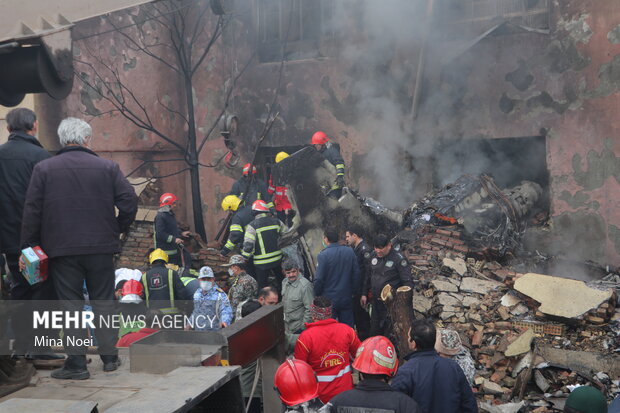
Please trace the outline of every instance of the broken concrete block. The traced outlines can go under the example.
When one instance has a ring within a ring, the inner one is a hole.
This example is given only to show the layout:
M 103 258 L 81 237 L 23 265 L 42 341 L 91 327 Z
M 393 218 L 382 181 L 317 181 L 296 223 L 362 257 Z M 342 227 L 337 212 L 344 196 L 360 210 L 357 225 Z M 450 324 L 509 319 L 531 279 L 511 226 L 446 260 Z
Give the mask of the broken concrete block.
M 531 344 L 534 337 L 534 331 L 531 329 L 529 329 L 524 332 L 512 343 L 508 347 L 504 354 L 506 357 L 510 357 L 526 353 L 531 350 Z
M 500 385 L 489 380 L 485 379 L 485 380 L 482 384 L 482 389 L 485 394 L 489 394 L 500 395 L 504 393 L 510 391 L 507 389 L 505 389 Z
M 535 370 L 534 374 L 534 378 L 537 385 L 543 393 L 547 391 L 549 389 L 550 385 L 548 381 L 542 374 L 539 370 Z
M 497 311 L 500 316 L 503 320 L 507 320 L 511 317 L 507 308 L 507 307 L 503 306 L 503 305 L 498 307 Z
M 526 313 L 530 310 L 529 309 L 525 304 L 521 303 L 520 303 L 514 307 L 510 312 L 512 314 L 516 316 L 518 316 Z
M 431 282 L 431 283 L 434 289 L 438 291 L 447 292 L 458 292 L 458 287 L 452 283 L 447 281 L 436 279 L 432 281 Z
M 427 313 L 432 307 L 432 299 L 426 297 L 421 295 L 416 295 L 413 300 L 413 309 L 421 313 Z
M 522 301 L 512 293 L 508 291 L 501 299 L 501 305 L 505 306 L 506 307 L 512 307 L 520 303 Z
M 575 280 L 534 273 L 528 273 L 515 280 L 514 289 L 541 303 L 538 310 L 543 313 L 549 315 L 566 318 L 579 318 L 589 311 L 598 307 L 612 297 L 613 293 L 613 289 L 601 290 L 589 287 L 582 281 Z
M 514 367 L 512 373 L 512 377 L 517 377 L 520 372 L 525 369 L 529 367 L 533 360 L 534 354 L 530 351 L 523 357 L 517 363 Z
M 479 306 L 480 304 L 480 300 L 472 296 L 465 296 L 462 301 L 462 305 L 466 307 L 475 308 Z
M 467 266 L 465 261 L 461 258 L 457 258 L 453 259 L 447 257 L 442 260 L 443 265 L 451 269 L 461 276 L 463 276 L 467 271 Z
M 471 277 L 463 277 L 460 287 L 461 291 L 478 293 L 479 294 L 487 294 L 493 290 L 499 288 L 503 286 L 503 284 L 495 281 L 483 280 Z
M 524 400 L 518 403 L 510 403 L 499 405 L 493 405 L 487 402 L 481 404 L 480 407 L 481 411 L 489 413 L 518 413 L 525 404 Z
M 441 305 L 445 307 L 461 307 L 462 303 L 463 302 L 451 294 L 445 293 L 440 293 L 435 297 L 437 304 Z

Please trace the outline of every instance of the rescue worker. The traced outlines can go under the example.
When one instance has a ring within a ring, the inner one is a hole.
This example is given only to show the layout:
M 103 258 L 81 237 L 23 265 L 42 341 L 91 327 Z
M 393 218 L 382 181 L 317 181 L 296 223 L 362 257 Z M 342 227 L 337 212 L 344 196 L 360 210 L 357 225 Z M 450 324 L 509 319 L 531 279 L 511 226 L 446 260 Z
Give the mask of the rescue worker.
M 227 242 L 220 251 L 221 256 L 226 256 L 235 249 L 237 245 L 242 244 L 244 238 L 245 228 L 254 218 L 254 214 L 252 212 L 251 206 L 246 206 L 239 208 L 241 203 L 241 199 L 235 195 L 228 195 L 223 200 L 221 206 L 224 211 L 233 211 L 234 215 L 232 216 L 229 228 L 229 234 Z
M 328 402 L 331 398 L 340 393 L 353 388 L 353 380 L 351 372 L 350 361 L 355 355 L 360 344 L 359 340 L 354 330 L 347 325 L 338 322 L 332 318 L 332 301 L 326 297 L 316 297 L 311 306 L 311 315 L 313 322 L 305 325 L 306 329 L 302 332 L 297 341 L 294 354 L 295 358 L 307 362 L 316 373 L 319 384 L 319 397 L 323 403 Z
M 336 395 L 327 405 L 332 413 L 343 411 L 350 413 L 361 413 L 378 410 L 387 413 L 417 413 L 421 412 L 417 403 L 410 397 L 400 392 L 393 390 L 387 382 L 395 375 L 398 368 L 398 358 L 393 344 L 386 337 L 376 336 L 367 339 L 361 343 L 352 367 L 361 373 L 361 379 L 354 389 Z
M 179 277 L 178 273 L 172 269 L 165 267 L 168 260 L 168 255 L 161 249 L 156 249 L 149 254 L 149 260 L 151 267 L 142 277 L 142 282 L 144 290 L 147 309 L 157 309 L 166 314 L 176 314 L 181 312 L 177 305 L 184 300 L 190 300 L 191 296 L 187 295 L 184 286 Z
M 197 331 L 216 331 L 229 325 L 232 323 L 233 313 L 226 293 L 216 285 L 214 273 L 210 267 L 205 266 L 200 269 L 199 277 L 200 287 L 194 294 L 194 308 L 190 318 L 190 325 L 186 326 L 186 329 L 192 328 Z
M 256 166 L 252 166 L 252 176 L 250 176 L 250 163 L 243 166 L 243 176 L 233 184 L 230 194 L 239 197 L 242 201 L 240 206 L 252 206 L 255 200 L 264 200 L 270 208 L 274 207 L 268 192 L 266 183 L 263 180 L 256 176 L 257 171 Z
M 315 374 L 311 366 L 307 363 L 301 360 L 293 359 L 288 359 L 277 368 L 274 378 L 274 386 L 286 408 L 285 412 L 289 413 L 294 412 L 314 413 L 322 411 L 323 404 L 318 398 L 319 385 Z
M 189 237 L 191 233 L 187 231 L 180 232 L 174 212 L 177 205 L 177 197 L 171 193 L 163 193 L 160 198 L 159 208 L 154 222 L 154 247 L 161 249 L 167 254 L 170 263 L 187 268 L 191 268 L 191 257 L 189 253 L 183 249 L 183 239 L 180 237 Z M 183 250 L 183 255 L 179 254 L 179 250 Z
M 271 176 L 270 174 L 269 181 L 268 193 L 273 196 L 273 204 L 275 208 L 277 217 L 289 227 L 292 227 L 292 219 L 294 215 L 290 201 L 288 197 L 288 188 L 285 186 L 278 186 L 274 183 L 272 174 Z M 275 158 L 275 162 L 278 163 L 289 156 L 287 152 L 279 152 Z
M 228 267 L 230 287 L 228 295 L 235 319 L 239 318 L 242 304 L 249 300 L 257 298 L 258 290 L 258 286 L 256 280 L 245 272 L 245 259 L 240 255 L 232 255 L 228 263 L 223 265 Z
M 259 289 L 264 287 L 271 283 L 280 291 L 283 276 L 280 269 L 282 257 L 282 252 L 279 246 L 279 242 L 281 234 L 286 233 L 288 229 L 281 221 L 269 214 L 269 208 L 265 201 L 261 200 L 256 200 L 252 205 L 252 209 L 255 216 L 254 220 L 246 226 L 242 255 L 248 259 L 253 258 L 253 262 Z M 274 277 L 275 281 L 270 282 L 270 277 Z
M 325 133 L 321 131 L 316 131 L 311 138 L 311 143 L 318 152 L 336 168 L 336 180 L 332 185 L 331 190 L 328 195 L 337 199 L 342 195 L 342 189 L 345 185 L 344 180 L 344 170 L 345 166 L 344 161 L 341 155 L 339 146 L 331 141 Z
M 402 286 L 408 286 L 413 288 L 413 282 L 410 267 L 406 258 L 401 254 L 393 249 L 389 238 L 384 234 L 378 234 L 374 241 L 374 250 L 370 257 L 370 279 L 366 281 L 360 302 L 363 308 L 367 303 L 368 292 L 372 292 L 372 310 L 370 332 L 370 336 L 379 335 L 387 335 L 390 328 L 389 314 L 384 304 L 379 298 L 381 292 L 385 285 L 390 284 L 394 290 Z M 400 351 L 406 351 L 406 349 L 400 349 Z
M 357 259 L 359 270 L 360 268 L 360 285 L 365 285 L 370 276 L 370 256 L 373 250 L 362 237 L 363 232 L 360 226 L 352 223 L 345 232 L 345 239 L 347 243 L 353 250 Z M 370 329 L 370 317 L 365 308 L 361 306 L 361 295 L 357 294 L 353 300 L 353 312 L 356 330 L 361 341 L 369 337 Z
M 333 318 L 352 327 L 354 326 L 353 307 L 353 297 L 360 294 L 359 270 L 355 254 L 349 247 L 339 244 L 339 235 L 337 230 L 333 228 L 327 228 L 324 232 L 323 242 L 327 247 L 318 254 L 317 261 L 317 267 L 314 282 L 314 295 L 319 296 L 323 295 L 331 299 L 333 303 L 332 313 Z
M 310 309 L 313 299 L 313 287 L 311 282 L 306 279 L 301 271 L 300 266 L 294 259 L 288 257 L 282 261 L 282 270 L 286 278 L 282 281 L 282 301 L 284 313 L 286 348 L 287 353 L 292 353 L 297 339 L 303 330 L 306 323 L 312 322 L 310 314 Z

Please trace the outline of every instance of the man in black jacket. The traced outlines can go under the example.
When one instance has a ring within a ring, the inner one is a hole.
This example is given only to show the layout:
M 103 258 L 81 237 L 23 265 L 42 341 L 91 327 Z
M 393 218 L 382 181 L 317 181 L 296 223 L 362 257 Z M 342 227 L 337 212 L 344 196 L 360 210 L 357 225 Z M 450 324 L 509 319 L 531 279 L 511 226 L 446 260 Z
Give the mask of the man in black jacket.
M 22 227 L 22 246 L 40 245 L 49 257 L 49 275 L 65 311 L 82 311 L 84 302 L 83 287 L 85 283 L 95 314 L 95 320 L 108 316 L 114 312 L 114 271 L 113 254 L 120 252 L 120 234 L 128 230 L 136 215 L 138 199 L 132 187 L 115 162 L 101 158 L 94 152 L 86 147 L 93 133 L 90 125 L 82 120 L 68 117 L 61 122 L 58 132 L 62 148 L 57 155 L 39 163 L 34 168 L 26 197 Z M 86 347 L 77 341 L 85 338 L 85 329 L 71 325 L 64 329 L 65 347 L 68 357 L 63 368 L 52 372 L 52 377 L 60 379 L 86 379 L 90 376 L 86 366 Z M 95 324 L 100 356 L 104 364 L 104 371 L 116 370 L 119 363 L 116 346 L 116 331 Z M 77 340 L 72 344 L 69 340 L 69 336 Z
M 327 160 L 336 168 L 336 179 L 332 185 L 331 189 L 328 196 L 338 199 L 342 194 L 342 189 L 345 185 L 344 180 L 344 170 L 345 166 L 344 161 L 340 153 L 340 147 L 331 141 L 325 133 L 321 131 L 317 131 L 312 135 L 311 142 L 312 146 Z
M 159 208 L 154 222 L 154 233 L 155 249 L 161 249 L 168 255 L 170 263 L 178 266 L 183 267 L 183 273 L 187 269 L 191 268 L 191 254 L 183 248 L 183 241 L 181 237 L 189 237 L 191 233 L 188 231 L 180 231 L 174 212 L 177 207 L 177 197 L 171 193 L 163 193 L 160 198 Z
M 370 257 L 373 251 L 372 249 L 363 238 L 363 232 L 360 226 L 356 224 L 352 224 L 347 227 L 345 234 L 346 243 L 353 249 L 356 256 L 360 273 L 360 283 L 362 287 L 367 284 L 367 282 L 370 278 Z M 353 310 L 356 329 L 360 340 L 364 340 L 369 337 L 370 323 L 370 318 L 368 313 L 365 308 L 361 304 L 361 295 L 359 294 L 354 297 L 353 304 Z M 360 292 L 364 288 L 359 288 Z
M 10 294 L 12 300 L 51 300 L 56 298 L 50 280 L 31 286 L 20 271 L 18 262 L 21 252 L 20 235 L 25 198 L 33 168 L 39 162 L 50 157 L 49 153 L 45 150 L 35 136 L 38 126 L 35 113 L 29 109 L 19 108 L 10 111 L 6 118 L 9 133 L 8 141 L 0 147 L 0 253 L 4 253 L 11 277 L 11 285 Z M 13 318 L 13 324 L 20 327 L 15 329 L 16 341 L 14 348 L 17 355 L 22 355 L 34 349 L 29 344 L 31 331 L 25 327 L 32 325 L 30 313 L 24 309 Z

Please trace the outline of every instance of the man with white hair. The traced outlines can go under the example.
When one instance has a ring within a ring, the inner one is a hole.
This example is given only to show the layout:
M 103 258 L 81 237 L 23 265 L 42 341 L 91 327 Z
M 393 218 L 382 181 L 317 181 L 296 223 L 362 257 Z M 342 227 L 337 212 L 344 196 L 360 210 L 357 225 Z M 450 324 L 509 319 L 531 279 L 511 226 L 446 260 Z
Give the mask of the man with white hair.
M 103 371 L 115 371 L 119 366 L 118 351 L 115 347 L 116 333 L 113 329 L 96 325 L 101 316 L 105 317 L 114 312 L 114 271 L 113 254 L 120 252 L 120 234 L 128 230 L 136 215 L 138 199 L 132 187 L 124 176 L 117 163 L 101 158 L 88 147 L 92 136 L 92 130 L 89 124 L 82 120 L 68 117 L 60 123 L 58 134 L 62 148 L 56 156 L 40 162 L 35 166 L 27 192 L 22 225 L 22 247 L 40 245 L 49 257 L 49 275 L 65 311 L 82 311 L 84 298 L 82 289 L 85 282 L 94 311 L 99 353 L 104 364 Z M 78 345 L 86 336 L 86 330 L 69 323 L 64 330 L 64 343 L 68 357 L 63 368 L 52 372 L 52 377 L 59 379 L 87 379 L 90 375 L 86 367 L 87 345 Z

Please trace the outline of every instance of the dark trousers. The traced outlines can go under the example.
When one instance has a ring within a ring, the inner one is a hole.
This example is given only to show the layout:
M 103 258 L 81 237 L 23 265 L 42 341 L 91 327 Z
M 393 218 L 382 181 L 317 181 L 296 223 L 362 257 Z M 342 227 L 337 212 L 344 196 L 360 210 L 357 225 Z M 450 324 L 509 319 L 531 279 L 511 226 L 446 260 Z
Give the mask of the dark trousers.
M 270 268 L 259 268 L 259 266 L 255 266 L 256 278 L 259 290 L 262 288 L 270 285 L 277 289 L 279 297 L 281 294 L 281 288 L 282 284 L 283 276 L 281 269 L 281 260 L 275 263 L 276 265 Z
M 354 317 L 355 325 L 359 339 L 362 341 L 369 337 L 370 337 L 370 317 L 367 311 L 361 306 L 360 301 L 361 296 L 355 296 L 353 300 L 353 313 Z
M 383 302 L 373 297 L 372 304 L 372 313 L 370 321 L 370 337 L 374 336 L 379 335 L 387 336 L 388 331 L 389 333 L 390 325 L 389 314 Z
M 350 301 L 346 302 L 342 302 L 331 299 L 333 303 L 332 308 L 332 318 L 336 319 L 338 322 L 346 324 L 353 328 L 354 326 L 354 321 L 353 306 Z
M 177 253 L 169 256 L 169 263 L 184 267 L 185 268 L 191 268 L 191 256 L 190 252 L 184 249 L 180 249 Z
M 83 286 L 85 282 L 95 317 L 95 332 L 98 343 L 98 351 L 104 363 L 116 360 L 118 353 L 116 346 L 117 332 L 111 321 L 109 328 L 98 323 L 101 317 L 107 317 L 110 321 L 115 308 L 114 293 L 114 267 L 112 254 L 90 254 L 84 255 L 57 257 L 50 260 L 50 274 L 59 298 L 61 306 L 64 311 L 83 311 L 84 297 Z M 86 357 L 87 347 L 67 344 L 66 338 L 70 336 L 79 339 L 87 338 L 86 329 L 68 328 L 64 330 L 65 347 L 68 357 L 65 363 L 67 369 L 77 370 L 86 369 Z
M 34 347 L 34 340 L 35 332 L 33 329 L 33 310 L 37 310 L 41 311 L 48 310 L 50 302 L 57 299 L 52 282 L 49 277 L 46 281 L 31 286 L 19 269 L 19 260 L 20 254 L 5 254 L 6 259 L 10 274 L 11 280 L 10 296 L 12 301 L 19 301 L 19 304 L 11 305 L 11 323 L 15 337 L 15 342 L 13 347 L 15 354 L 23 355 L 27 353 L 48 353 L 52 350 L 48 347 Z M 38 329 L 37 334 L 54 337 L 54 333 L 49 330 Z

